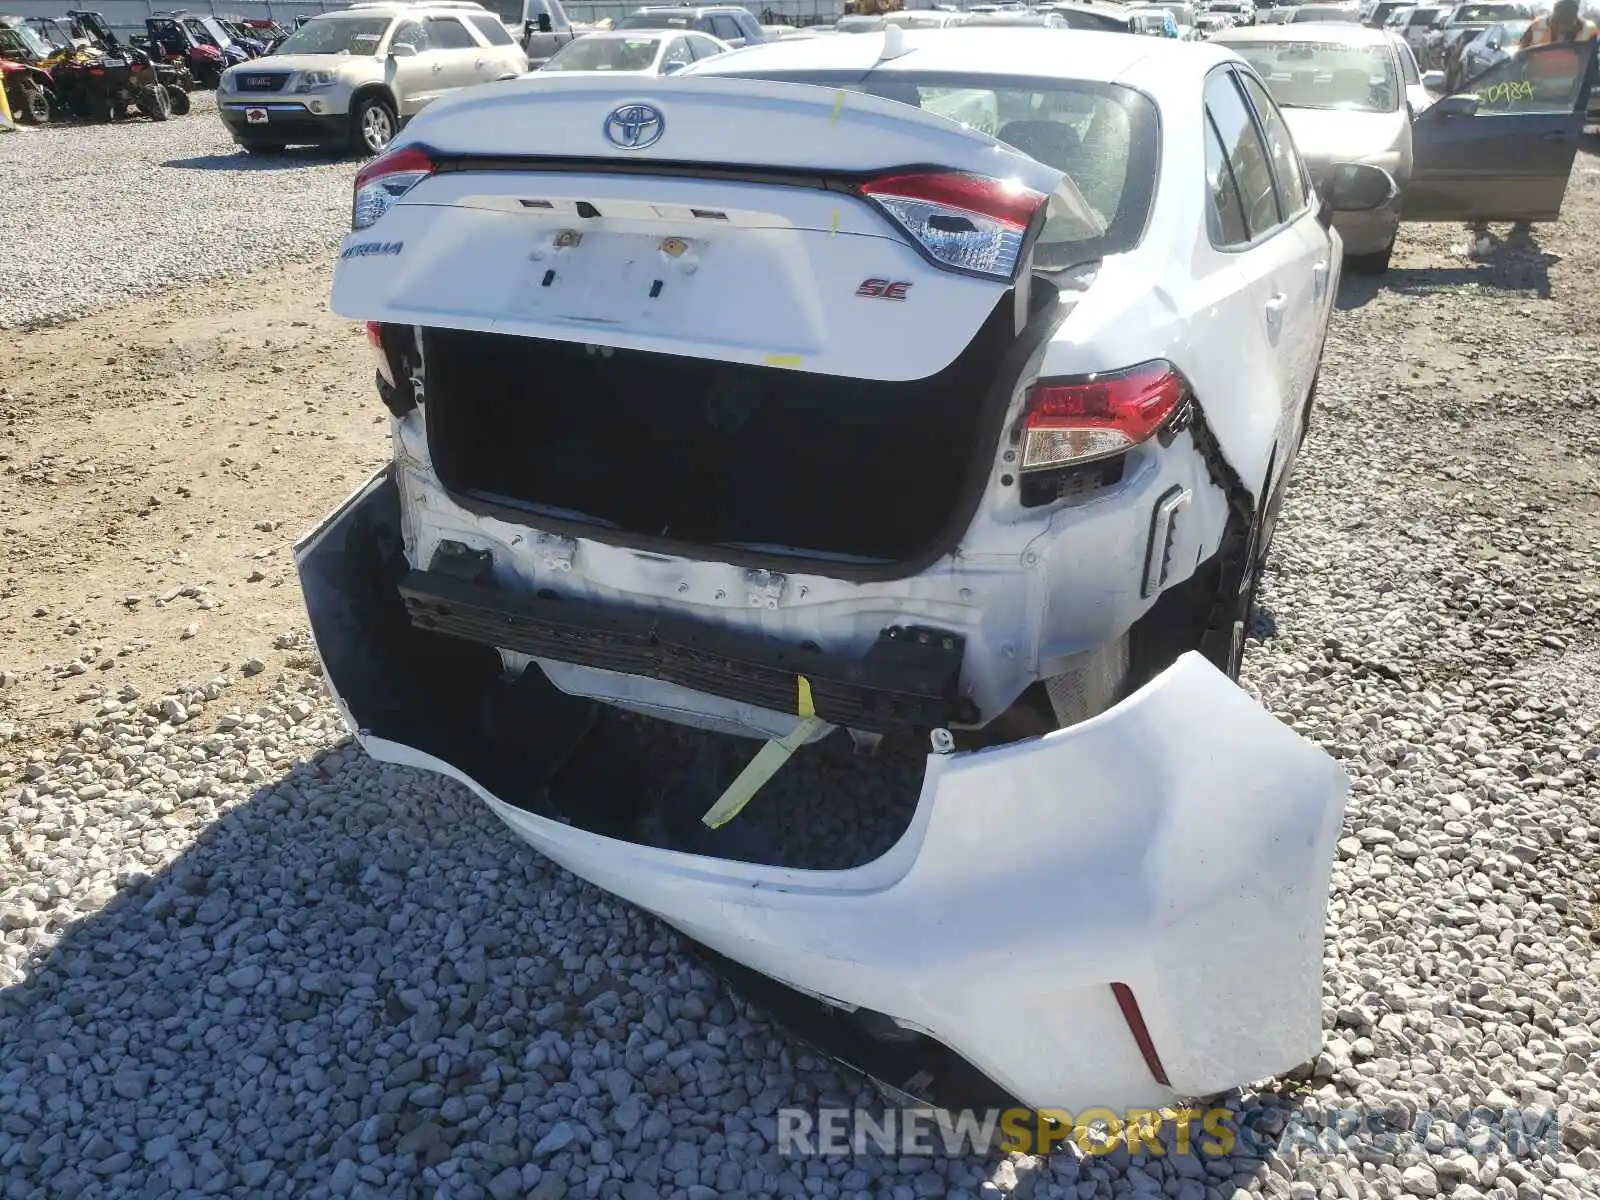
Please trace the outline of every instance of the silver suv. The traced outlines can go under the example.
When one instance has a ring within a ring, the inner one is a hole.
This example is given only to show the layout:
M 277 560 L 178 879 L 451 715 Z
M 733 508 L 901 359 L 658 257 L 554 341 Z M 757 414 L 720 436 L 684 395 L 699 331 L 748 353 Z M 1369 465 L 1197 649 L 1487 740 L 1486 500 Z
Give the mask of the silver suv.
M 218 110 L 234 141 L 249 152 L 278 152 L 291 143 L 339 144 L 363 154 L 376 154 L 388 147 L 401 125 L 437 97 L 477 84 L 518 77 L 528 71 L 528 60 L 495 13 L 470 0 L 427 0 L 421 3 L 368 2 L 314 17 L 287 39 L 275 54 L 227 69 L 218 88 Z

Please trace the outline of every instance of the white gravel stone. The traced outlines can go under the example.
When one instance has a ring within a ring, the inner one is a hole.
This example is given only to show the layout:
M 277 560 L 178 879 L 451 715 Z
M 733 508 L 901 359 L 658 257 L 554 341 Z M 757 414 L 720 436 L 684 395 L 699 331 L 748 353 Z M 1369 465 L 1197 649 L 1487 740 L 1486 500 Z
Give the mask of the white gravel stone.
M 1320 382 L 1319 403 L 1266 577 L 1243 682 L 1276 714 L 1338 756 L 1353 778 L 1325 930 L 1324 1043 L 1306 1081 L 1265 1084 L 1225 1099 L 1254 1118 L 1264 1141 L 1220 1159 L 1084 1156 L 782 1161 L 771 1146 L 780 1105 L 880 1104 L 869 1085 L 821 1060 L 684 958 L 670 932 L 527 851 L 466 790 L 431 776 L 377 765 L 352 746 L 315 679 L 278 662 L 235 700 L 226 681 L 192 685 L 82 721 L 79 735 L 19 763 L 22 780 L 0 805 L 0 1196 L 393 1195 L 590 1197 L 1004 1195 L 1102 1200 L 1139 1193 L 1185 1199 L 1594 1196 L 1600 1167 L 1600 991 L 1592 965 L 1600 837 L 1600 551 L 1583 516 L 1599 486 L 1593 417 L 1600 350 L 1580 327 L 1551 358 L 1549 330 L 1484 288 L 1392 293 L 1338 316 Z M 1483 355 L 1493 405 L 1416 378 L 1409 338 L 1438 328 L 1452 349 L 1456 383 L 1480 386 L 1471 354 Z M 1461 1120 L 1480 1106 L 1560 1121 L 1539 1146 L 1516 1148 Z M 1388 1140 L 1324 1128 L 1327 1109 L 1390 1115 L 1400 1132 Z M 0 170 L 16 163 L 16 142 L 73 145 L 66 130 L 0 141 Z M 131 138 L 185 136 L 178 122 L 103 130 Z M 260 168 L 228 195 L 248 198 L 284 172 Z M 271 254 L 280 211 L 255 204 Z M 65 188 L 50 176 L 27 204 Z
M 0 188 L 0 230 L 67 229 L 82 231 L 74 242 L 71 270 L 64 270 L 31 236 L 0 236 L 0 328 L 62 318 L 135 293 L 170 285 L 240 275 L 264 264 L 307 257 L 336 242 L 348 228 L 351 185 L 358 162 L 322 151 L 296 149 L 276 158 L 255 159 L 236 149 L 223 127 L 210 93 L 196 92 L 191 114 L 159 124 L 142 119 L 99 125 L 62 126 L 0 138 L 0 178 L 26 181 L 26 187 Z

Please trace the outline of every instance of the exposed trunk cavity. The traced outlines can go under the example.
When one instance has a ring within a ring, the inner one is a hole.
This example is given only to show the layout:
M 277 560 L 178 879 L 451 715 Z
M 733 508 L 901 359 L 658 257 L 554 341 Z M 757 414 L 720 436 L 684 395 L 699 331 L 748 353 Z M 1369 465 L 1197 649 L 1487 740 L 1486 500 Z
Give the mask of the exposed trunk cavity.
M 331 675 L 344 680 L 343 697 L 358 727 L 445 759 L 512 804 L 621 840 L 764 864 L 823 870 L 855 868 L 880 856 L 906 831 L 921 796 L 927 741 L 910 732 L 885 739 L 874 755 L 858 754 L 843 729 L 800 750 L 735 820 L 715 831 L 699 820 L 760 747 L 760 740 L 698 730 L 623 712 L 557 691 L 534 664 L 520 678 L 507 678 L 496 650 L 417 628 L 407 616 L 396 585 L 408 569 L 400 540 L 397 491 L 387 483 L 370 509 L 337 533 L 339 547 L 302 571 L 318 643 Z
M 429 436 L 436 472 L 447 489 L 469 499 L 536 514 L 590 520 L 632 535 L 705 545 L 796 552 L 823 558 L 884 563 L 911 561 L 932 551 L 960 517 L 984 446 L 1001 362 L 1014 341 L 1013 301 L 1008 294 L 949 368 L 919 381 L 879 382 L 525 337 L 434 329 L 424 331 Z

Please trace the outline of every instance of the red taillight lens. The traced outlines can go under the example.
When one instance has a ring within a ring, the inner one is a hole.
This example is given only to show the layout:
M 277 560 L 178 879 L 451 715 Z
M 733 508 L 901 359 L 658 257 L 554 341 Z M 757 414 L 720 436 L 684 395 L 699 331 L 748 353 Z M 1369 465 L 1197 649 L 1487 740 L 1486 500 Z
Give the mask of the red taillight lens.
M 436 165 L 428 153 L 419 147 L 407 146 L 386 152 L 362 168 L 355 179 L 352 215 L 352 230 L 360 230 L 369 227 L 388 211 L 398 199 L 432 173 Z
M 1119 453 L 1150 438 L 1181 404 L 1188 390 L 1184 379 L 1165 361 L 1154 361 L 1119 372 L 1098 375 L 1086 380 L 1060 383 L 1041 381 L 1030 389 L 1023 428 L 1022 470 L 1058 467 Z
M 1027 230 L 1048 197 L 1018 183 L 958 172 L 921 172 L 889 176 L 862 184 L 859 189 L 941 266 L 967 273 L 1009 281 L 1016 272 Z
M 395 384 L 394 372 L 382 338 L 382 326 L 379 322 L 367 321 L 365 325 L 366 336 L 375 358 L 378 372 L 391 387 Z

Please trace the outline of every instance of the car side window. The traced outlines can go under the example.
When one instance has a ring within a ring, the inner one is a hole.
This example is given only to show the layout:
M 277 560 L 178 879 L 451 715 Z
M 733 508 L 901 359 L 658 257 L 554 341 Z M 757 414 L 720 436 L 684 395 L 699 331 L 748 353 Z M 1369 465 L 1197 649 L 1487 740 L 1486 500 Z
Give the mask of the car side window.
M 421 24 L 413 21 L 405 21 L 397 28 L 391 40 L 391 46 L 404 44 L 412 46 L 419 55 L 431 49 L 428 35 Z
M 1304 211 L 1309 199 L 1309 190 L 1304 169 L 1286 122 L 1265 88 L 1253 76 L 1240 72 L 1238 76 L 1258 116 L 1272 160 L 1279 191 L 1282 211 L 1287 220 Z
M 1206 169 L 1209 198 L 1207 209 L 1208 234 L 1213 245 L 1220 248 L 1245 244 L 1249 239 L 1238 191 L 1227 157 L 1209 113 L 1204 119 L 1206 146 Z
M 1420 85 L 1420 76 L 1415 58 L 1408 44 L 1402 41 L 1395 45 L 1395 51 L 1400 63 L 1401 72 L 1404 84 L 1408 86 Z
M 499 46 L 515 45 L 514 41 L 498 17 L 491 13 L 472 15 L 468 18 L 471 23 L 483 36 L 489 44 Z
M 1459 90 L 1477 95 L 1479 115 L 1565 114 L 1575 112 L 1594 41 L 1546 44 L 1531 48 L 1495 64 L 1468 81 Z
M 737 22 L 731 16 L 719 13 L 711 16 L 712 34 L 726 41 L 736 41 L 746 36 Z
M 425 25 L 431 46 L 436 49 L 451 50 L 474 48 L 476 43 L 464 25 L 455 17 L 443 16 L 425 17 Z
M 1254 239 L 1282 221 L 1268 152 L 1260 137 L 1254 118 L 1237 88 L 1230 71 L 1218 70 L 1209 77 L 1205 89 L 1205 103 L 1224 149 L 1240 199 L 1248 236 Z
M 680 69 L 688 66 L 693 60 L 693 55 L 689 48 L 687 39 L 683 37 L 676 37 L 669 42 L 662 56 L 661 65 L 663 72 L 674 66 Z
M 547 7 L 551 17 L 553 30 L 564 31 L 570 29 L 570 21 L 562 5 L 556 0 L 548 0 Z
M 699 34 L 693 34 L 687 37 L 693 53 L 697 60 L 712 57 L 723 52 L 723 47 L 710 37 Z

